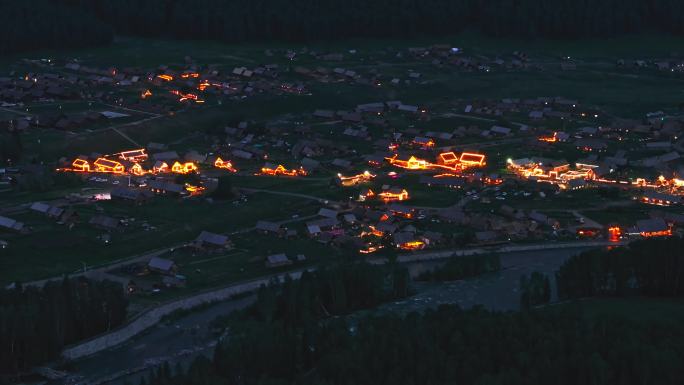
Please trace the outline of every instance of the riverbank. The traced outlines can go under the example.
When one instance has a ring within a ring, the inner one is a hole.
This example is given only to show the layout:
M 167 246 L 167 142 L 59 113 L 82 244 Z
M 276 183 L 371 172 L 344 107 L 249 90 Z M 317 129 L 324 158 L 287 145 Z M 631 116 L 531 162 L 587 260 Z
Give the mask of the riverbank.
M 169 315 L 178 310 L 189 310 L 208 303 L 223 301 L 235 296 L 255 291 L 263 284 L 268 284 L 272 279 L 282 280 L 287 275 L 295 279 L 299 277 L 303 270 L 288 272 L 239 283 L 226 287 L 201 293 L 188 297 L 169 302 L 141 313 L 119 329 L 66 348 L 62 354 L 62 358 L 67 361 L 73 361 L 119 345 L 154 325 L 164 317 Z M 438 260 L 453 257 L 491 253 L 505 253 L 541 251 L 547 250 L 615 246 L 616 243 L 597 241 L 591 242 L 556 243 L 506 246 L 457 250 L 451 250 L 403 255 L 397 258 L 397 262 L 404 263 L 411 263 Z M 373 259 L 371 263 L 388 263 L 387 259 Z

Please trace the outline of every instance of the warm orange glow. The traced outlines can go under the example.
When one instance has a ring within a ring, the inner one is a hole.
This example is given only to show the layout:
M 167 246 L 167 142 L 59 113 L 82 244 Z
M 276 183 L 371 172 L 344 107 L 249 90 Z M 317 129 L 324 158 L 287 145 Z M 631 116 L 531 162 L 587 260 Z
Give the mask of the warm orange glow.
M 146 160 L 148 157 L 148 155 L 145 151 L 145 149 L 137 149 L 135 150 L 131 150 L 122 152 L 118 154 L 121 159 L 133 162 L 140 162 Z
M 394 157 L 385 158 L 389 163 L 397 167 L 412 170 L 426 170 L 430 168 L 432 164 L 425 160 L 417 158 L 413 156 L 406 160 L 397 159 L 397 155 L 393 156 Z
M 447 153 L 442 153 L 438 155 L 438 163 L 444 165 L 449 165 L 447 166 L 453 165 L 459 162 L 459 159 L 457 155 L 453 152 L 445 152 Z
M 97 172 L 105 173 L 124 174 L 125 170 L 124 166 L 120 163 L 115 161 L 104 158 L 99 158 L 92 164 L 96 167 L 95 170 Z
M 427 148 L 431 148 L 435 146 L 435 142 L 431 139 L 428 140 L 428 141 L 424 143 L 413 141 L 413 144 Z
M 595 180 L 595 174 L 593 170 L 595 166 L 576 163 L 577 169 L 570 170 L 570 164 L 565 164 L 553 167 L 543 165 L 532 162 L 525 164 L 516 164 L 513 160 L 509 160 L 507 167 L 521 177 L 526 179 L 533 178 L 545 182 L 555 184 L 564 189 L 567 188 L 567 183 L 572 180 L 578 179 L 591 180 Z
M 385 202 L 396 201 L 402 201 L 407 200 L 409 199 L 409 195 L 407 191 L 404 189 L 399 192 L 385 191 L 384 191 L 378 194 L 378 197 Z
M 139 163 L 136 163 L 130 168 L 129 172 L 134 175 L 138 176 L 142 176 L 146 174 L 146 172 Z
M 189 192 L 191 196 L 201 195 L 203 191 L 207 190 L 206 189 L 205 187 L 201 186 L 196 186 L 186 183 L 185 185 L 185 189 Z
M 201 82 L 200 82 L 197 88 L 201 91 L 203 91 L 211 85 L 208 81 L 203 81 Z
M 397 167 L 412 170 L 444 170 L 454 172 L 460 172 L 464 169 L 470 167 L 481 167 L 485 165 L 485 155 L 473 153 L 463 153 L 459 159 L 454 152 L 448 152 L 439 154 L 437 158 L 437 164 L 429 162 L 411 155 L 408 160 L 397 159 L 397 154 L 392 157 L 385 158 L 389 163 Z
M 503 183 L 503 179 L 502 178 L 484 177 L 483 180 L 484 183 L 488 185 L 499 185 Z
M 180 91 L 176 90 L 172 90 L 171 93 L 176 95 L 179 96 L 179 100 L 180 102 L 189 101 L 193 101 L 197 103 L 204 103 L 204 100 L 199 99 L 197 95 L 190 93 L 184 93 Z
M 80 159 L 75 159 L 72 163 L 73 171 L 80 172 L 90 172 L 90 165 L 86 160 Z
M 141 98 L 144 99 L 148 98 L 148 97 L 152 96 L 152 92 L 148 89 L 146 90 L 141 94 Z
M 557 142 L 557 134 L 555 131 L 552 136 L 542 136 L 537 139 L 540 141 L 547 142 L 554 143 L 552 142 Z
M 473 153 L 469 153 L 463 152 L 459 160 L 461 164 L 468 166 L 474 166 L 481 167 L 486 164 L 485 159 L 485 155 L 481 154 Z
M 163 162 L 158 166 L 153 167 L 153 173 L 165 173 L 169 171 L 169 167 L 167 163 L 165 162 Z
M 367 183 L 377 176 L 367 171 L 364 171 L 363 173 L 352 176 L 344 176 L 338 173 L 338 177 L 342 186 L 348 187 L 357 185 L 363 183 Z
M 199 76 L 199 74 L 197 73 L 191 72 L 193 73 L 185 73 L 181 74 L 181 78 L 187 79 L 188 78 L 198 78 Z
M 218 157 L 213 165 L 217 168 L 224 169 L 234 173 L 238 171 L 233 167 L 233 166 L 231 161 L 225 161 Z
M 359 199 L 360 201 L 364 201 L 370 199 L 371 199 L 376 196 L 375 192 L 373 190 L 369 189 L 365 190 L 367 191 L 362 191 L 359 195 Z
M 159 78 L 166 81 L 172 81 L 174 79 L 173 76 L 165 74 L 160 74 L 162 75 L 157 75 L 157 78 Z
M 671 228 L 666 230 L 661 231 L 645 232 L 641 232 L 640 235 L 644 237 L 655 237 L 672 236 L 672 232 Z
M 306 176 L 307 172 L 303 168 L 295 169 L 287 169 L 283 165 L 279 165 L 275 168 L 262 167 L 260 174 L 262 175 L 279 176 L 277 175 L 294 177 L 295 176 Z
M 621 239 L 622 232 L 621 228 L 617 226 L 613 226 L 608 229 L 609 241 L 612 242 L 617 242 Z
M 370 236 L 380 237 L 380 238 L 384 236 L 384 232 L 378 230 L 373 226 L 368 226 L 369 230 L 367 231 L 362 231 L 359 237 L 363 237 Z
M 184 163 L 182 164 L 176 161 L 172 166 L 171 168 L 171 172 L 181 174 L 189 174 L 189 173 L 198 171 L 198 168 L 194 163 L 190 162 Z
M 425 243 L 421 241 L 410 241 L 412 242 L 407 242 L 400 245 L 398 246 L 403 250 L 420 250 L 424 248 L 425 247 Z

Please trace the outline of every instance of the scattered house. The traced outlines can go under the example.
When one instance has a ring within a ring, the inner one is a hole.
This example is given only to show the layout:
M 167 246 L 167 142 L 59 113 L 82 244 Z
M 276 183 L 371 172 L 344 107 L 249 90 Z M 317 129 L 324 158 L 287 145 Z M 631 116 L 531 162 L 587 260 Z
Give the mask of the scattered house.
M 279 254 L 276 254 L 268 256 L 266 260 L 266 267 L 271 268 L 279 267 L 284 266 L 291 265 L 293 262 L 287 258 L 287 256 L 283 253 Z
M 281 226 L 278 224 L 273 222 L 261 220 L 257 222 L 256 226 L 256 230 L 261 232 L 264 233 L 274 233 L 279 234 L 281 231 Z
M 147 266 L 149 270 L 155 272 L 166 275 L 176 275 L 178 268 L 174 261 L 167 259 L 156 257 L 152 257 L 149 261 Z
M 337 218 L 338 214 L 338 212 L 337 211 L 325 208 L 321 208 L 318 212 L 317 215 L 328 218 L 332 218 L 333 219 Z
M 186 193 L 185 187 L 181 185 L 171 182 L 160 180 L 152 180 L 148 182 L 148 186 L 152 192 L 159 194 L 181 195 Z
M 19 232 L 23 232 L 27 230 L 24 223 L 17 221 L 13 219 L 2 216 L 0 216 L 0 229 L 2 229 L 14 231 Z
M 36 202 L 31 205 L 30 209 L 41 213 L 51 218 L 57 218 L 57 219 L 61 217 L 65 211 L 63 208 L 58 207 L 49 205 L 45 203 L 40 202 Z
M 672 231 L 670 227 L 663 218 L 651 218 L 653 219 L 638 220 L 634 229 L 629 232 L 638 234 L 644 237 L 649 237 L 668 236 L 672 235 Z
M 195 247 L 203 249 L 228 249 L 231 245 L 228 236 L 223 235 L 210 232 L 206 231 L 202 231 L 198 237 L 196 238 L 194 243 Z
M 167 151 L 169 152 L 164 152 L 152 154 L 152 159 L 156 161 L 171 161 L 175 160 L 180 159 L 179 155 L 174 151 Z
M 153 197 L 153 193 L 151 191 L 143 190 L 132 189 L 121 187 L 112 189 L 111 193 L 110 193 L 112 200 L 118 200 L 132 202 L 137 204 L 141 204 L 146 202 Z
M 641 198 L 641 202 L 649 204 L 663 206 L 669 206 L 682 203 L 682 196 L 673 194 L 663 193 L 651 190 L 646 190 Z
M 511 129 L 506 127 L 498 126 L 494 125 L 496 126 L 492 126 L 489 130 L 490 133 L 492 133 L 505 136 L 511 134 Z
M 475 238 L 478 244 L 491 244 L 500 242 L 499 239 L 499 234 L 495 231 L 477 231 L 479 232 L 475 232 Z
M 110 231 L 119 229 L 121 223 L 118 219 L 111 217 L 103 215 L 98 215 L 90 218 L 89 224 L 97 228 Z

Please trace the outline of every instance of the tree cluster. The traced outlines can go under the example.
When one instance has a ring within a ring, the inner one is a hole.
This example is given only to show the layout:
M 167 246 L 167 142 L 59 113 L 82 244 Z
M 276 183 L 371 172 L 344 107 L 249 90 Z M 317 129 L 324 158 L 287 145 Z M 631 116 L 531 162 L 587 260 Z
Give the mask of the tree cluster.
M 213 361 L 202 359 L 195 362 L 184 375 L 168 376 L 168 369 L 148 382 L 153 385 L 306 384 L 376 384 L 380 385 L 449 384 L 506 385 L 529 384 L 650 384 L 656 385 L 678 384 L 684 374 L 684 332 L 675 323 L 645 324 L 610 318 L 590 320 L 570 308 L 554 312 L 495 313 L 477 309 L 464 311 L 455 306 L 443 306 L 435 310 L 428 310 L 423 314 L 413 313 L 406 316 L 390 315 L 364 318 L 354 322 L 339 318 L 311 324 L 298 333 L 276 324 L 252 324 L 248 328 L 237 330 L 216 351 Z
M 112 40 L 113 32 L 112 28 L 96 19 L 90 12 L 46 0 L 17 1 L 13 0 L 0 0 L 0 55 L 4 54 L 42 49 L 76 48 L 106 44 Z
M 128 301 L 120 284 L 109 281 L 98 282 L 82 278 L 72 279 L 65 278 L 62 282 L 50 282 L 40 289 L 34 286 L 0 290 L 0 374 L 14 374 L 30 369 L 31 367 L 56 358 L 65 346 L 112 329 L 122 324 L 125 320 Z
M 520 279 L 521 307 L 523 309 L 528 309 L 532 307 L 548 303 L 551 297 L 551 287 L 549 278 L 545 275 L 536 271 L 531 273 L 529 277 L 526 275 L 522 275 Z
M 0 53 L 23 51 L 34 49 L 79 47 L 108 43 L 112 38 L 112 30 L 126 35 L 183 39 L 205 39 L 230 42 L 267 41 L 302 42 L 356 38 L 400 38 L 453 35 L 467 29 L 480 31 L 490 36 L 550 38 L 574 38 L 617 35 L 650 31 L 666 32 L 680 35 L 684 33 L 684 2 L 673 0 L 488 0 L 373 0 L 118 0 L 39 0 L 25 1 L 0 0 L 0 30 L 4 37 L 0 43 Z
M 478 255 L 449 258 L 446 263 L 431 270 L 424 272 L 418 276 L 417 280 L 422 281 L 453 281 L 473 277 L 492 272 L 500 271 L 501 266 L 499 254 L 487 254 L 485 255 Z
M 600 296 L 618 296 L 637 295 L 659 297 L 684 297 L 684 239 L 677 237 L 658 239 L 650 239 L 632 243 L 629 247 L 610 250 L 594 250 L 585 252 L 571 258 L 563 264 L 557 273 L 558 294 L 560 299 Z

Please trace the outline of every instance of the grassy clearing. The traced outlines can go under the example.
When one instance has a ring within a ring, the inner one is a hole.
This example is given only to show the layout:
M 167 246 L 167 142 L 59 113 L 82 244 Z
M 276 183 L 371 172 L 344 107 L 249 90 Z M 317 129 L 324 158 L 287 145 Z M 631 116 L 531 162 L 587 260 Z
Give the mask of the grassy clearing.
M 94 266 L 161 248 L 176 246 L 192 240 L 203 230 L 221 233 L 228 233 L 253 227 L 259 219 L 266 219 L 276 221 L 289 219 L 293 212 L 311 212 L 318 209 L 309 201 L 293 197 L 279 197 L 274 200 L 272 195 L 256 194 L 249 197 L 248 202 L 237 205 L 227 202 L 209 203 L 203 200 L 179 201 L 172 199 L 158 199 L 132 210 L 130 205 L 114 202 L 103 202 L 96 205 L 76 206 L 81 221 L 72 230 L 40 215 L 29 213 L 12 216 L 33 228 L 31 233 L 23 235 L 3 233 L 2 237 L 10 243 L 10 247 L 0 251 L 0 283 L 7 283 L 16 280 L 26 280 L 44 278 L 81 269 L 84 262 L 89 266 Z M 134 219 L 120 231 L 112 231 L 110 244 L 105 244 L 97 237 L 107 232 L 92 227 L 86 222 L 99 213 L 120 218 Z M 156 229 L 145 230 L 143 222 Z

